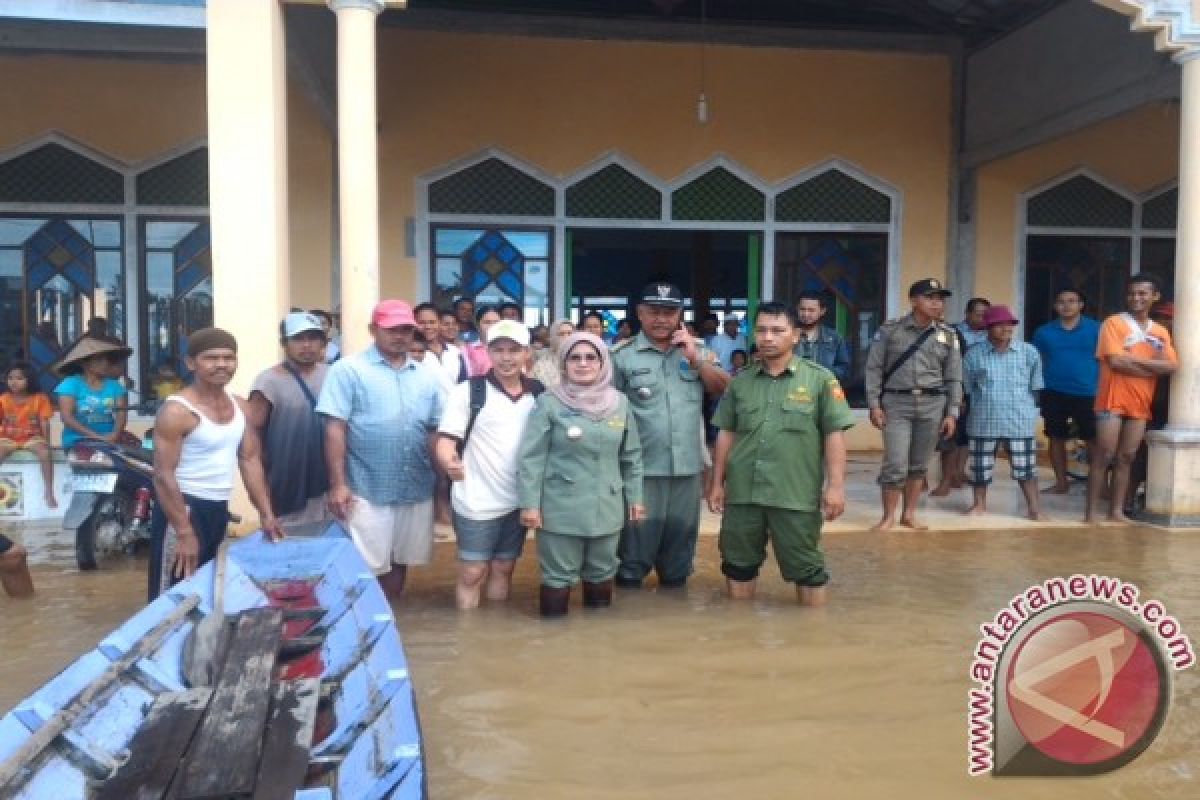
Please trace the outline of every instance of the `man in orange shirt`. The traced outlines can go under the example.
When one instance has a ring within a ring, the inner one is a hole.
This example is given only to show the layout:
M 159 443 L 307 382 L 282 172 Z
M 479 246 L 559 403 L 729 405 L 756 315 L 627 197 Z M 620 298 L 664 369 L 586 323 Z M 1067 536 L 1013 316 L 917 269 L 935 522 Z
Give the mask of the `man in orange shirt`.
M 1101 327 L 1096 355 L 1100 368 L 1099 382 L 1095 403 L 1097 435 L 1090 466 L 1087 504 L 1084 521 L 1091 523 L 1095 504 L 1101 493 L 1109 464 L 1113 466 L 1113 480 L 1109 498 L 1108 521 L 1118 523 L 1127 522 L 1122 507 L 1130 479 L 1130 469 L 1152 415 L 1151 406 L 1158 378 L 1172 374 L 1179 365 L 1168 329 L 1150 319 L 1150 310 L 1161 298 L 1158 280 L 1147 273 L 1131 276 L 1126 282 L 1126 300 L 1128 311 L 1108 317 Z

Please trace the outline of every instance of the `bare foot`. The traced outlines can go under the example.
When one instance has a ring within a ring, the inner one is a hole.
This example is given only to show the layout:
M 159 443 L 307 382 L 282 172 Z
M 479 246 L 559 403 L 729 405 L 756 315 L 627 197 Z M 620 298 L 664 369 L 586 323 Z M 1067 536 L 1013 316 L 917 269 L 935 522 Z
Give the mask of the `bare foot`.
M 928 526 L 918 522 L 914 516 L 908 515 L 910 516 L 901 516 L 900 525 L 913 530 L 922 531 L 928 530 Z
M 1028 519 L 1035 521 L 1039 521 L 1044 519 L 1044 516 L 1040 510 L 1030 510 L 1027 515 Z
M 950 485 L 952 489 L 958 489 L 962 488 L 966 484 L 968 480 L 966 476 L 959 476 L 955 478 L 951 481 Z
M 937 497 L 944 497 L 948 496 L 952 488 L 957 488 L 959 487 L 954 487 L 952 483 L 947 483 L 943 482 L 938 485 L 930 494 Z
M 1132 524 L 1132 522 L 1123 512 L 1115 512 L 1110 514 L 1106 520 L 1106 524 L 1117 525 L 1125 525 Z
M 986 513 L 986 506 L 975 504 L 964 512 L 967 515 L 979 516 Z
M 1069 484 L 1054 484 L 1043 489 L 1042 492 L 1046 494 L 1061 495 L 1066 495 L 1069 491 Z
M 877 532 L 887 531 L 893 528 L 895 524 L 894 518 L 885 517 L 869 529 L 872 531 L 879 531 Z
M 47 494 L 45 497 L 45 502 L 47 507 L 51 509 L 55 509 L 59 507 L 56 499 L 53 494 Z

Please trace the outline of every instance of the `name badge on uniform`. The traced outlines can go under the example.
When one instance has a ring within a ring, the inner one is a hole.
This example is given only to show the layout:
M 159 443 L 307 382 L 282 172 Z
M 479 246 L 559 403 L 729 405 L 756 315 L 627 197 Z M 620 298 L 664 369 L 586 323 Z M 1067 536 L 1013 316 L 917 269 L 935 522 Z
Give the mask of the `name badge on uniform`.
M 650 399 L 653 393 L 649 387 L 642 387 L 636 390 L 637 395 L 640 399 L 645 400 Z
M 573 440 L 578 440 L 583 436 L 583 431 L 581 427 L 576 425 L 572 425 L 567 428 L 566 434 L 568 439 Z
M 940 330 L 937 334 L 936 338 L 939 343 L 945 345 L 947 341 L 945 333 Z

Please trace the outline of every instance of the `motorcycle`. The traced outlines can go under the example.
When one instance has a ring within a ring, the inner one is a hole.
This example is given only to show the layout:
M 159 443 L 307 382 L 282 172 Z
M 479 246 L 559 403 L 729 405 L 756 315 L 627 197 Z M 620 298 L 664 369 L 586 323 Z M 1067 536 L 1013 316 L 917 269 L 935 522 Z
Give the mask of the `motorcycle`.
M 131 553 L 140 542 L 149 542 L 153 501 L 153 481 L 152 452 L 131 436 L 118 443 L 89 439 L 78 442 L 68 453 L 68 465 L 72 474 L 73 494 L 63 520 L 63 530 L 75 530 L 76 563 L 81 570 L 95 570 L 101 560 L 123 553 Z

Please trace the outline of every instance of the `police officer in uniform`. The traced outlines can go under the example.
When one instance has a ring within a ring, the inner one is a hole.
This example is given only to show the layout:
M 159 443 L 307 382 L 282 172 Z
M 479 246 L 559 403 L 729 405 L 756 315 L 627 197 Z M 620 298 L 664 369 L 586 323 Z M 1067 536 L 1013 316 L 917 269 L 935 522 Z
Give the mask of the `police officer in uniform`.
M 936 279 L 923 279 L 911 285 L 909 294 L 912 310 L 907 316 L 881 324 L 870 347 L 864 376 L 871 423 L 883 431 L 884 459 L 878 481 L 882 489 L 883 515 L 873 530 L 887 530 L 895 526 L 897 509 L 904 500 L 900 524 L 908 528 L 923 529 L 916 519 L 916 509 L 924 484 L 927 463 L 939 438 L 953 436 L 962 398 L 961 354 L 955 330 L 943 322 L 945 298 L 953 294 Z
M 627 524 L 621 536 L 618 554 L 621 561 L 615 581 L 619 587 L 638 588 L 651 570 L 656 570 L 660 587 L 682 588 L 691 573 L 698 531 L 706 452 L 704 433 L 703 401 L 705 392 L 720 397 L 731 379 L 717 364 L 714 355 L 688 333 L 682 322 L 683 294 L 670 283 L 650 283 L 643 290 L 636 310 L 642 331 L 613 349 L 614 386 L 627 395 L 641 437 L 644 466 L 644 501 L 647 517 L 643 522 Z

